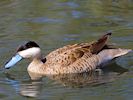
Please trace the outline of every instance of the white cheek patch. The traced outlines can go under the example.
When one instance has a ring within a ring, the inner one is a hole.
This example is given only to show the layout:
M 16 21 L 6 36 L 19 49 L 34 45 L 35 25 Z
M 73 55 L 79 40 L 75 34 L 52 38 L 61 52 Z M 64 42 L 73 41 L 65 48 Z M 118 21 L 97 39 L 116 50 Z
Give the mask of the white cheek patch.
M 32 48 L 31 48 L 18 52 L 18 54 L 22 56 L 24 58 L 29 58 L 38 56 L 40 53 L 40 48 L 34 47 Z

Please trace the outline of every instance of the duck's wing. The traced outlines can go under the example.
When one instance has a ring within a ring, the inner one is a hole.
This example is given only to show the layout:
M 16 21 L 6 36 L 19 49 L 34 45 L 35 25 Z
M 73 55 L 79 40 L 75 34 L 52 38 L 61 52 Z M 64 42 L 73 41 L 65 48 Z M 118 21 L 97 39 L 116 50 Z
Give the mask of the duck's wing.
M 74 48 L 77 48 L 78 46 L 78 44 L 74 44 L 72 45 L 68 45 L 64 46 L 61 48 L 59 48 L 51 52 L 46 56 L 48 60 L 49 59 L 50 59 L 59 55 L 65 52 Z
M 87 55 L 91 57 L 94 54 L 96 54 L 102 50 L 102 49 L 106 44 L 107 38 L 108 40 L 109 35 L 110 35 L 112 34 L 108 33 L 106 34 L 99 39 L 98 40 L 98 41 L 90 43 L 85 43 L 70 45 L 65 46 L 62 48 L 60 48 L 52 52 L 48 55 L 46 57 L 48 63 L 57 64 L 59 64 L 63 66 L 67 66 L 73 63 L 81 58 L 85 55 L 87 54 Z

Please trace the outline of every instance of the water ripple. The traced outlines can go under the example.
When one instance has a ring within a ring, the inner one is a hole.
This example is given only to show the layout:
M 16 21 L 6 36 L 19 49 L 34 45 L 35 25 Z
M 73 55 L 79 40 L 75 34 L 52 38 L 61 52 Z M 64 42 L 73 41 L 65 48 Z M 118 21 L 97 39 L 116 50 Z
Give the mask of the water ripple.
M 83 14 L 79 11 L 73 10 L 72 12 L 72 16 L 75 18 L 80 18 L 82 15 Z
M 61 3 L 57 3 L 57 6 L 68 6 L 74 8 L 80 7 L 79 6 L 77 3 L 73 2 L 65 2 Z
M 18 19 L 17 21 L 23 22 L 27 22 L 40 23 L 64 23 L 64 20 L 63 19 L 51 18 L 42 17 L 39 17 L 35 18 L 28 18 Z

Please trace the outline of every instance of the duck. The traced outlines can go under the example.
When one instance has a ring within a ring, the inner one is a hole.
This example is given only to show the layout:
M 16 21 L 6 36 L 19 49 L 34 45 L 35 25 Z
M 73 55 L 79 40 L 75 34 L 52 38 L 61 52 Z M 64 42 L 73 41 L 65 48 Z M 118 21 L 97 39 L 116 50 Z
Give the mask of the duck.
M 126 54 L 132 51 L 132 49 L 125 49 L 113 47 L 113 46 L 108 44 L 107 42 L 112 33 L 110 31 L 102 36 L 96 41 L 94 41 L 90 43 L 84 43 L 70 44 L 57 49 L 49 53 L 48 55 L 44 56 L 42 55 L 40 46 L 35 42 L 33 41 L 28 41 L 28 42 L 24 44 L 19 46 L 16 51 L 16 53 L 4 66 L 5 69 L 8 69 L 17 64 L 17 62 L 18 62 L 25 58 L 26 59 L 30 59 L 31 61 L 31 62 L 27 68 L 28 72 L 44 75 L 53 75 L 60 74 L 79 73 L 88 72 L 96 69 L 103 64 L 112 60 L 116 58 Z

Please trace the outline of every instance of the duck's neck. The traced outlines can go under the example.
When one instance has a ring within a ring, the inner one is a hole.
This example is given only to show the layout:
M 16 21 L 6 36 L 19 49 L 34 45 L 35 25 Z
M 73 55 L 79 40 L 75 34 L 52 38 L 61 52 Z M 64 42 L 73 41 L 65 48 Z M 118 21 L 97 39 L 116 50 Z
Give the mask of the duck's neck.
M 37 73 L 41 74 L 41 66 L 42 68 L 44 63 L 41 61 L 41 57 L 37 57 L 39 58 L 34 58 L 30 64 L 29 65 L 27 70 L 30 72 Z

